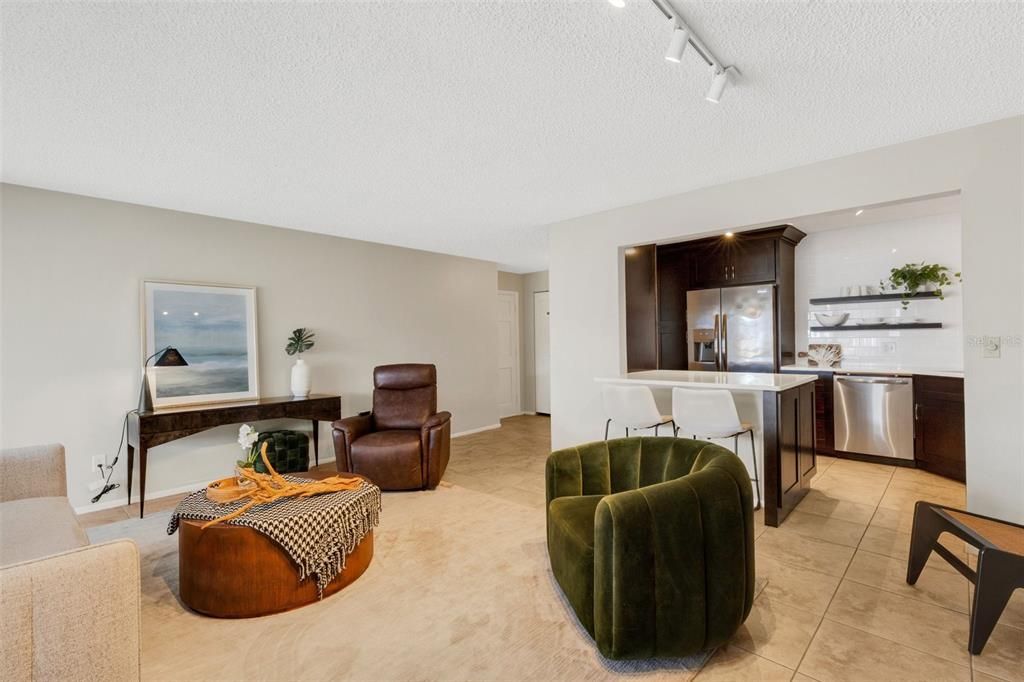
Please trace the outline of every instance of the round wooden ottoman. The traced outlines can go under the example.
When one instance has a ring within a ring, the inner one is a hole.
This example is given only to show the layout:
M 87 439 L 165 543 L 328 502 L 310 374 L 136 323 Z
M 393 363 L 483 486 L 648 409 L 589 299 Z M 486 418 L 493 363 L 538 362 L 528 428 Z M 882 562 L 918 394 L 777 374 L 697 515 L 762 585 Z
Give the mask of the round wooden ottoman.
M 210 616 L 224 618 L 248 618 L 283 612 L 318 601 L 317 583 L 311 576 L 300 583 L 298 569 L 288 555 L 269 537 L 252 528 L 222 523 L 202 530 L 203 521 L 181 519 L 179 525 L 179 568 L 180 596 L 183 603 L 195 611 Z M 372 529 L 346 558 L 346 566 L 323 591 L 324 598 L 334 594 L 360 577 L 370 564 L 373 554 L 373 534 Z

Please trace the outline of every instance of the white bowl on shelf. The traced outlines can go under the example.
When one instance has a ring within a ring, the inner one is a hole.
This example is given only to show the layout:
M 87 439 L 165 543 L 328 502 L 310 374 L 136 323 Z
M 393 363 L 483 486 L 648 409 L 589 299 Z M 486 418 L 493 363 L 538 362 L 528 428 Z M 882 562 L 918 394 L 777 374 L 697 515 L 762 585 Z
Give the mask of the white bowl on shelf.
M 856 325 L 877 325 L 885 323 L 885 319 L 880 317 L 866 317 L 856 321 Z
M 821 326 L 826 327 L 837 327 L 842 325 L 849 318 L 849 313 L 814 313 L 814 317 Z

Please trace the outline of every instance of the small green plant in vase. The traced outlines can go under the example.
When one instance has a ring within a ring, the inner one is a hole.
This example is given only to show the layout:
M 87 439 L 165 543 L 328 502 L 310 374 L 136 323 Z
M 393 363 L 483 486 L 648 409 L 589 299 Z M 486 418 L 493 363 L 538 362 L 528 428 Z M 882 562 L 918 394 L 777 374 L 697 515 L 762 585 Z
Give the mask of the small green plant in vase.
M 285 351 L 290 356 L 299 355 L 291 372 L 291 389 L 293 397 L 304 398 L 308 396 L 311 388 L 311 377 L 310 370 L 302 358 L 302 353 L 310 350 L 315 344 L 315 333 L 309 328 L 298 328 L 293 331 L 286 344 Z
M 293 331 L 287 342 L 285 350 L 290 357 L 297 354 L 301 357 L 302 353 L 311 349 L 315 343 L 314 339 L 315 334 L 312 330 L 305 328 L 298 328 Z
M 908 308 L 911 297 L 919 291 L 934 287 L 932 294 L 944 301 L 943 287 L 953 286 L 954 282 L 950 275 L 951 271 L 948 267 L 936 264 L 922 263 L 909 263 L 897 268 L 891 268 L 889 282 L 880 281 L 881 289 L 904 293 L 905 297 L 900 301 L 904 310 Z M 955 272 L 951 274 L 958 283 L 962 281 L 961 272 Z

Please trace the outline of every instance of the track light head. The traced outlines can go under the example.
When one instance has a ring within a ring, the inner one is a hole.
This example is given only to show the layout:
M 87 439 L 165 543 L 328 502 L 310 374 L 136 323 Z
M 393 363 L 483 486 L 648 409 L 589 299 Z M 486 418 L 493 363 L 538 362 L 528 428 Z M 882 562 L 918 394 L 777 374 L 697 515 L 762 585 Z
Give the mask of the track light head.
M 609 3 L 613 6 L 617 8 L 624 8 L 625 6 L 625 0 L 609 0 Z
M 690 38 L 689 32 L 684 27 L 676 26 L 673 32 L 670 44 L 665 56 L 665 60 L 677 63 L 679 63 L 684 52 L 689 42 Z
M 728 67 L 723 69 L 717 68 L 713 73 L 712 81 L 706 96 L 706 100 L 713 103 L 718 104 L 729 80 L 729 73 L 732 67 Z

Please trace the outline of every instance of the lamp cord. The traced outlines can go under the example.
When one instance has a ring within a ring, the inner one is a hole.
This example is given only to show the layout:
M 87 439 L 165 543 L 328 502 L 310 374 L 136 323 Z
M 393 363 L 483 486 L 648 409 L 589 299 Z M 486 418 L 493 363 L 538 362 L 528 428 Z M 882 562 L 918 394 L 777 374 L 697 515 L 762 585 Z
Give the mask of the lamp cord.
M 117 483 L 110 484 L 110 480 L 121 453 L 127 433 L 127 424 L 129 415 L 133 413 L 138 413 L 137 408 L 126 412 L 123 420 L 119 444 L 114 458 L 110 465 L 106 467 L 107 471 L 103 487 L 99 493 L 91 499 L 91 503 L 95 503 L 101 499 L 105 494 L 121 486 Z M 102 473 L 105 466 L 101 465 L 98 467 Z

